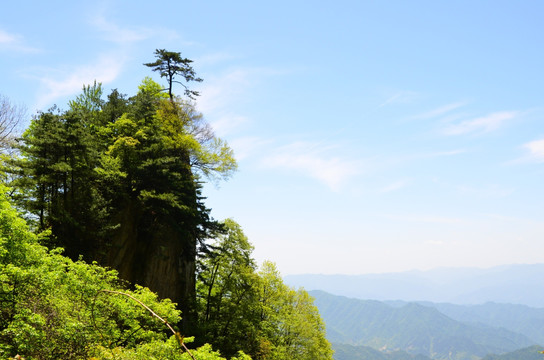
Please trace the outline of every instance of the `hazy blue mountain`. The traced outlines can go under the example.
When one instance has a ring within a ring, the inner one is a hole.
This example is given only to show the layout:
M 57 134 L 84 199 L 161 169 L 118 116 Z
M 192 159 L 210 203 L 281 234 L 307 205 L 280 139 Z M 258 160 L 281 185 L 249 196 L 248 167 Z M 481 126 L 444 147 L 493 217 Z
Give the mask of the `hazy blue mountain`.
M 386 352 L 402 350 L 412 354 L 421 354 L 434 359 L 456 359 L 460 360 L 480 358 L 491 353 L 501 354 L 533 345 L 535 343 L 525 336 L 505 329 L 501 329 L 479 324 L 469 324 L 457 321 L 443 314 L 435 308 L 415 303 L 395 307 L 379 301 L 354 299 L 341 296 L 336 296 L 320 291 L 311 291 L 311 295 L 315 297 L 315 302 L 327 326 L 327 336 L 331 342 L 367 346 Z
M 317 274 L 297 275 L 288 275 L 283 278 L 287 284 L 297 287 L 303 287 L 307 290 L 322 290 L 332 294 L 363 299 L 421 301 L 441 302 L 457 304 L 482 304 L 488 302 L 520 304 L 535 307 L 544 307 L 544 263 L 533 265 L 511 265 L 496 267 L 488 269 L 466 268 L 441 268 L 428 271 L 414 271 L 385 274 L 351 275 L 321 275 Z
M 543 360 L 544 355 L 540 352 L 544 350 L 544 347 L 538 346 L 532 346 L 527 348 L 522 349 L 512 352 L 500 355 L 488 355 L 481 360 Z
M 419 355 L 409 354 L 403 351 L 397 351 L 389 353 L 382 352 L 366 346 L 355 346 L 347 344 L 343 344 L 333 343 L 332 346 L 335 352 L 333 356 L 335 360 L 432 360 L 424 355 Z
M 526 336 L 538 344 L 544 344 L 544 308 L 532 308 L 525 305 L 505 304 L 501 304 L 490 302 L 478 305 L 459 305 L 443 303 L 419 302 L 420 304 L 434 308 L 453 319 L 461 322 L 477 324 L 483 324 L 494 327 L 501 327 L 522 334 Z M 395 307 L 405 306 L 408 302 L 401 301 L 385 302 Z M 544 355 L 541 359 L 544 360 Z

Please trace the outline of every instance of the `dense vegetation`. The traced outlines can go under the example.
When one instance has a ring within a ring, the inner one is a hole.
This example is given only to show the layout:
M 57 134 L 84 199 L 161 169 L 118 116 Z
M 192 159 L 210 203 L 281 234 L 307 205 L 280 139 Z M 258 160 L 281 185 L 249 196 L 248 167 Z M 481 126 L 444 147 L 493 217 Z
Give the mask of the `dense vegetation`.
M 541 309 L 509 304 L 496 304 L 492 303 L 470 306 L 426 303 L 420 304 L 400 301 L 384 302 L 356 299 L 333 295 L 320 291 L 311 291 L 310 294 L 315 298 L 315 302 L 327 325 L 327 337 L 333 344 L 336 360 L 361 358 L 370 359 L 390 359 L 394 354 L 395 358 L 404 359 L 417 355 L 432 359 L 445 359 L 472 360 L 481 359 L 490 354 L 505 354 L 537 344 L 542 332 Z M 526 353 L 534 352 L 529 359 L 541 354 L 529 348 Z M 523 355 L 518 360 L 527 359 Z
M 541 346 L 535 346 L 537 345 L 525 348 L 508 353 L 499 355 L 488 355 L 481 360 L 541 360 L 544 348 Z
M 195 109 L 194 99 L 199 93 L 188 88 L 188 81 L 199 81 L 190 65 L 179 53 L 157 50 L 155 62 L 146 64 L 169 81 L 166 89 L 149 78 L 143 80 L 136 94 L 130 97 L 114 90 L 104 99 L 101 84 L 87 85 L 64 111 L 54 107 L 36 115 L 15 146 L 18 155 L 5 156 L 3 163 L 4 186 L 0 194 L 0 358 L 22 356 L 28 359 L 153 359 L 218 359 L 222 356 L 237 359 L 332 359 L 332 350 L 324 335 L 324 325 L 309 293 L 285 286 L 273 263 L 266 262 L 259 269 L 252 257 L 252 247 L 239 225 L 230 219 L 220 222 L 212 219 L 201 194 L 203 181 L 217 181 L 229 177 L 237 167 L 232 151 L 224 141 L 217 137 Z M 188 100 L 173 94 L 173 83 L 183 84 Z M 185 343 L 196 348 L 190 354 L 184 350 Z
M 365 346 L 357 346 L 346 344 L 333 343 L 333 348 L 335 352 L 334 356 L 335 360 L 430 360 L 430 358 L 420 354 L 408 354 L 407 352 L 403 351 L 384 352 Z

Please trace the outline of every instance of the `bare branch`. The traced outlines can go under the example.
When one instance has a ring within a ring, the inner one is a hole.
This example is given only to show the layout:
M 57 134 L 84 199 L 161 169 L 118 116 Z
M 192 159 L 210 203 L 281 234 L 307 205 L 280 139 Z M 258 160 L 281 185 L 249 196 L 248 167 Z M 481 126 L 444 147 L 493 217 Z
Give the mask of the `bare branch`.
M 167 326 L 172 333 L 176 338 L 183 349 L 190 355 L 193 360 L 196 360 L 192 354 L 186 346 L 183 341 L 183 337 L 180 333 L 175 331 L 172 326 L 168 322 L 168 321 L 164 319 L 154 312 L 151 308 L 141 301 L 129 294 L 123 292 L 111 290 L 103 289 L 96 294 L 101 293 L 99 292 L 121 295 L 127 297 L 136 302 L 145 309 Z M 95 298 L 96 301 L 96 295 Z
M 14 139 L 20 129 L 19 128 L 26 114 L 26 107 L 15 105 L 4 95 L 0 94 L 0 151 L 6 151 L 11 148 Z

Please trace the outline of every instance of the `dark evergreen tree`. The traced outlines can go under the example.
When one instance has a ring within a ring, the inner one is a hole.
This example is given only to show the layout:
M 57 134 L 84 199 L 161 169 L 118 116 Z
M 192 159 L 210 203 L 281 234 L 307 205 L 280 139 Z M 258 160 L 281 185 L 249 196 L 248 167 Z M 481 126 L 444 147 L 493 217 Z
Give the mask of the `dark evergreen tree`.
M 143 65 L 150 67 L 154 71 L 158 71 L 161 77 L 166 77 L 168 84 L 168 93 L 171 100 L 173 101 L 174 97 L 173 91 L 173 84 L 176 83 L 182 85 L 185 89 L 184 94 L 191 99 L 200 94 L 196 91 L 190 90 L 186 84 L 180 81 L 174 80 L 177 75 L 182 76 L 186 82 L 194 81 L 201 82 L 201 78 L 197 77 L 195 72 L 191 65 L 192 60 L 182 57 L 180 52 L 171 52 L 164 49 L 157 49 L 155 53 L 157 60 L 151 63 L 146 63 Z

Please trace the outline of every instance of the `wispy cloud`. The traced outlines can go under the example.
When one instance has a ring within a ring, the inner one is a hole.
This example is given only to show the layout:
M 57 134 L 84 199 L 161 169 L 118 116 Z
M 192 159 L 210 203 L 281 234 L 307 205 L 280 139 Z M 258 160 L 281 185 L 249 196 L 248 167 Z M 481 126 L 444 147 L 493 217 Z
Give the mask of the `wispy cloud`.
M 456 103 L 452 103 L 445 105 L 439 107 L 423 113 L 413 116 L 412 119 L 429 119 L 438 117 L 443 116 L 466 105 L 466 103 L 464 102 L 454 102 Z
M 539 162 L 544 162 L 544 139 L 538 139 L 540 140 L 535 140 L 527 143 L 523 145 L 523 149 L 524 147 L 529 153 L 527 159 L 528 160 Z
M 40 70 L 40 75 L 36 77 L 41 84 L 41 90 L 38 96 L 36 107 L 39 109 L 52 105 L 57 99 L 72 95 L 81 91 L 83 85 L 91 84 L 96 80 L 97 82 L 108 83 L 116 79 L 122 69 L 124 62 L 123 58 L 118 54 L 112 54 L 99 57 L 95 63 L 73 67 L 67 70 L 48 70 L 45 76 L 41 74 L 45 71 Z
M 0 51 L 4 49 L 12 52 L 31 53 L 35 53 L 40 51 L 39 49 L 26 45 L 22 36 L 17 34 L 9 33 L 0 29 Z
M 495 184 L 490 184 L 483 187 L 478 187 L 462 185 L 459 185 L 455 187 L 459 194 L 472 196 L 474 197 L 497 198 L 501 198 L 506 197 L 510 195 L 515 191 L 511 188 L 506 188 L 502 186 Z
M 140 27 L 124 27 L 108 19 L 101 13 L 89 17 L 89 23 L 96 28 L 96 29 L 104 34 L 104 39 L 113 42 L 121 44 L 129 44 L 146 40 L 151 38 L 160 36 L 163 40 L 166 37 L 170 39 L 176 39 L 180 37 L 175 31 L 162 28 L 153 28 L 138 26 Z
M 454 149 L 456 150 L 442 151 L 438 151 L 419 154 L 414 156 L 416 158 L 435 158 L 440 157 L 453 156 L 466 153 L 468 151 L 464 149 Z
M 10 34 L 2 30 L 0 30 L 0 44 L 12 44 L 18 41 L 18 37 L 12 34 Z
M 295 142 L 295 143 L 279 148 L 272 154 L 262 159 L 263 165 L 272 168 L 281 168 L 288 169 L 309 177 L 316 179 L 329 187 L 332 191 L 339 191 L 344 184 L 350 179 L 361 172 L 361 166 L 360 162 L 347 159 L 331 155 L 331 147 L 319 144 L 306 142 Z
M 210 124 L 214 130 L 215 133 L 221 136 L 225 136 L 236 131 L 238 129 L 249 122 L 249 120 L 246 116 L 234 115 L 224 115 L 217 118 L 213 120 Z
M 241 100 L 246 93 L 251 87 L 257 75 L 255 69 L 243 69 L 239 68 L 230 70 L 218 76 L 207 78 L 203 86 L 199 87 L 200 96 L 198 102 L 198 108 L 206 114 L 225 114 L 225 111 L 233 104 L 233 100 L 237 99 Z
M 488 115 L 472 119 L 462 121 L 456 124 L 452 124 L 446 127 L 443 131 L 445 135 L 460 135 L 472 133 L 487 133 L 498 129 L 508 121 L 520 116 L 520 111 L 503 111 L 489 114 Z
M 501 185 L 492 183 L 482 184 L 469 184 L 471 185 L 463 184 L 456 184 L 449 181 L 444 181 L 438 178 L 434 178 L 432 181 L 436 184 L 448 189 L 448 191 L 454 190 L 458 194 L 464 196 L 469 196 L 472 198 L 503 198 L 509 196 L 514 193 L 515 189 L 505 187 Z
M 268 145 L 269 145 L 273 142 L 270 140 L 252 136 L 248 137 L 239 137 L 229 142 L 230 147 L 234 150 L 235 156 L 237 160 L 242 160 L 247 158 L 259 152 Z
M 461 218 L 444 216 L 430 215 L 386 215 L 386 218 L 393 220 L 405 222 L 424 223 L 450 224 L 459 224 L 464 223 L 467 221 Z
M 242 104 L 250 98 L 252 89 L 266 78 L 283 74 L 281 71 L 268 68 L 252 67 L 247 68 L 232 68 L 219 75 L 211 76 L 207 76 L 203 74 L 205 81 L 198 89 L 201 95 L 198 99 L 197 108 L 205 115 L 219 135 L 224 135 L 238 130 L 241 126 L 251 123 L 251 120 L 241 113 L 238 109 L 243 108 Z
M 380 108 L 391 104 L 404 103 L 410 103 L 419 95 L 415 92 L 411 91 L 399 91 L 394 94 L 393 95 L 388 97 L 384 102 L 377 106 Z
M 388 193 L 396 191 L 401 189 L 407 186 L 410 181 L 411 180 L 405 179 L 404 179 L 392 183 L 384 187 L 379 190 L 382 193 Z

